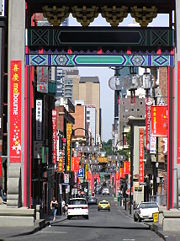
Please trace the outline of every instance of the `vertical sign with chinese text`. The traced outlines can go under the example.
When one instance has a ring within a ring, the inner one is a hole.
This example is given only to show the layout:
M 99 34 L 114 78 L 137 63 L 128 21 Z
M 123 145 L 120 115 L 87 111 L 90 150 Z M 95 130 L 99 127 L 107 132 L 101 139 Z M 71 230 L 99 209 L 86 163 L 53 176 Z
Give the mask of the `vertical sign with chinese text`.
M 19 163 L 21 162 L 21 99 L 22 71 L 21 61 L 17 60 L 12 60 L 10 63 L 10 162 L 14 162 Z
M 158 105 L 160 106 L 151 106 L 151 135 L 155 136 L 159 136 L 166 137 L 167 135 L 167 108 L 166 104 L 165 106 L 161 105 L 163 106 Z
M 42 100 L 38 99 L 36 101 L 36 140 L 38 141 L 42 141 Z
M 71 123 L 67 123 L 66 127 L 66 131 L 67 145 L 67 169 L 65 169 L 69 172 L 70 171 L 71 159 L 71 141 L 72 129 L 72 125 Z
M 144 180 L 144 130 L 143 128 L 139 128 L 139 183 L 142 183 Z
M 56 144 L 57 140 L 56 132 L 57 124 L 57 117 L 56 110 L 52 110 L 52 123 L 53 139 L 53 146 L 52 150 L 53 158 L 53 163 L 56 164 L 56 156 L 57 158 L 56 148 L 57 142 Z
M 146 102 L 146 149 L 149 150 L 150 150 L 150 143 L 151 127 L 151 111 L 152 99 L 149 97 L 147 97 Z

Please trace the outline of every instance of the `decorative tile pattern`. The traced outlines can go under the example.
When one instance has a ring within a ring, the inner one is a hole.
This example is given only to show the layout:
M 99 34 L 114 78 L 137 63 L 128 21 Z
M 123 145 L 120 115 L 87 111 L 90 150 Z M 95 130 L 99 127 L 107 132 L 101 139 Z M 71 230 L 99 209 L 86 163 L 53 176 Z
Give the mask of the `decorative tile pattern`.
M 38 54 L 40 55 L 26 55 L 26 65 L 41 66 L 96 66 L 134 66 L 145 67 L 158 66 L 156 67 L 165 66 L 174 66 L 174 56 L 172 55 L 42 55 Z

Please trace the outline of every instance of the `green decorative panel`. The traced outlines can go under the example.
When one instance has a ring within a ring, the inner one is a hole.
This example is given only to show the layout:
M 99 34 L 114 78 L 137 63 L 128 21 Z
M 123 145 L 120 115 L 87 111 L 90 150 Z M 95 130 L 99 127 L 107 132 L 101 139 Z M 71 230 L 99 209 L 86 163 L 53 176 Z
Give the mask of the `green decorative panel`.
M 122 54 L 124 55 L 26 55 L 26 65 L 41 66 L 137 66 L 141 67 L 162 66 L 174 66 L 174 56 L 172 55 L 126 55 Z

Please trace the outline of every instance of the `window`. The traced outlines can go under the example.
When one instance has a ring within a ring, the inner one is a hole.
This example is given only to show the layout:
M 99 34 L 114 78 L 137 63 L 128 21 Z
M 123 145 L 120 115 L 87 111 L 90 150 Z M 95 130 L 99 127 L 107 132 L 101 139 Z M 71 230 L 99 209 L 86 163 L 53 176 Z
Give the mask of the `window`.
M 137 111 L 139 111 L 139 108 L 137 108 Z
M 131 111 L 133 112 L 134 110 L 132 107 Z

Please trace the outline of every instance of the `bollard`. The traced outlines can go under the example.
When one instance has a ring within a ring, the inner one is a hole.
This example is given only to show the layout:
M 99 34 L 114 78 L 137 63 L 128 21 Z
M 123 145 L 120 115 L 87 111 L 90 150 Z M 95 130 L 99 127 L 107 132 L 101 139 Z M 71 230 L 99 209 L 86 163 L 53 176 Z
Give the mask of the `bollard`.
M 40 220 L 40 205 L 36 205 L 36 220 Z

